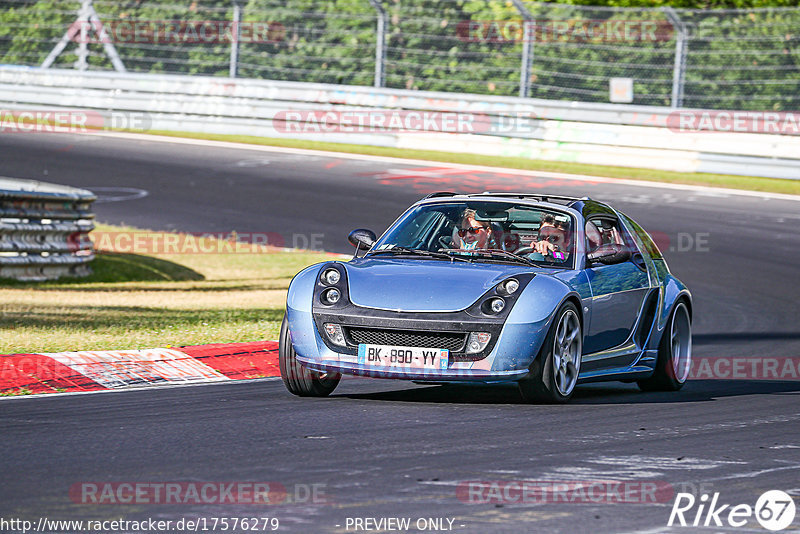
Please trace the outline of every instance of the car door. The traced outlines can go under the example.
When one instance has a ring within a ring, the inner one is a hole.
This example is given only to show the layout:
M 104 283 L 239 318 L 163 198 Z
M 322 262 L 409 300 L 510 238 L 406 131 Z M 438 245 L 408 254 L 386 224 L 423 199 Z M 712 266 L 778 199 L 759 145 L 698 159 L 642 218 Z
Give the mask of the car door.
M 634 328 L 645 297 L 650 287 L 649 278 L 643 263 L 635 261 L 637 249 L 631 237 L 617 219 L 609 215 L 590 218 L 586 223 L 587 247 L 588 252 L 601 245 L 612 243 L 627 247 L 634 253 L 634 261 L 629 260 L 615 265 L 605 265 L 597 262 L 587 266 L 586 272 L 592 293 L 591 316 L 587 334 L 584 339 L 584 355 L 608 350 L 623 345 L 629 338 Z

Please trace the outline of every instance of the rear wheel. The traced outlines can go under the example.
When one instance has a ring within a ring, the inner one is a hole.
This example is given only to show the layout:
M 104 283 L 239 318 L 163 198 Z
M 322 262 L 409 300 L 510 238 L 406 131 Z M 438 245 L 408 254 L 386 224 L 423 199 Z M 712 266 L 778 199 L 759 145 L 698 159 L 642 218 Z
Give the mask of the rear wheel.
M 579 375 L 582 351 L 582 333 L 577 309 L 571 302 L 567 302 L 558 311 L 540 351 L 532 365 L 529 377 L 519 382 L 519 387 L 524 399 L 530 402 L 565 403 L 571 398 Z
M 691 365 L 691 321 L 686 304 L 681 300 L 675 307 L 668 322 L 659 347 L 655 371 L 650 378 L 638 381 L 639 388 L 645 391 L 676 391 L 682 388 L 688 377 Z
M 296 358 L 296 353 L 292 345 L 288 329 L 288 323 L 285 315 L 280 329 L 279 348 L 279 366 L 282 379 L 289 392 L 299 396 L 306 396 L 321 397 L 329 395 L 337 386 L 341 378 L 341 373 L 322 373 L 305 368 Z

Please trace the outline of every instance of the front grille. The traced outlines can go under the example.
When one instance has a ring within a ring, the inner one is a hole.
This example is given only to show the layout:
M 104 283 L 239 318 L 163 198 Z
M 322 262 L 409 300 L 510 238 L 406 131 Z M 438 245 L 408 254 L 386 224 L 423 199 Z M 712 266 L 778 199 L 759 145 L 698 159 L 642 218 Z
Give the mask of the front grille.
M 377 329 L 360 327 L 345 327 L 345 334 L 356 344 L 390 345 L 412 347 L 437 348 L 447 349 L 452 352 L 460 352 L 464 348 L 467 334 L 463 333 L 443 332 L 427 332 L 400 330 Z

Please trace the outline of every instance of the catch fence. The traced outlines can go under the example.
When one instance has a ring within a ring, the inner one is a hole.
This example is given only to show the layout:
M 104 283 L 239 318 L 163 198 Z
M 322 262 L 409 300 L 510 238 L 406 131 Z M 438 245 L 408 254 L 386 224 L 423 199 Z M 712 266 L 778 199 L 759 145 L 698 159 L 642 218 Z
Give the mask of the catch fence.
M 324 0 L 218 0 L 117 2 L 110 0 L 6 0 L 11 7 L 0 13 L 0 64 L 151 73 L 199 75 L 339 84 L 588 102 L 623 102 L 639 105 L 693 108 L 784 111 L 800 109 L 800 8 L 705 10 L 658 8 L 614 8 L 541 3 L 522 0 L 358 0 L 331 2 Z

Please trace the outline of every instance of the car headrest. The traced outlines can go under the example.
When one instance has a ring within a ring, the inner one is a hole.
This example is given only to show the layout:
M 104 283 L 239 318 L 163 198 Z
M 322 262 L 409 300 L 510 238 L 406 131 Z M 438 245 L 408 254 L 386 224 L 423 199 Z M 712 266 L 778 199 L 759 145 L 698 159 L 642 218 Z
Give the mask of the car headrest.
M 452 244 L 454 248 L 462 248 L 463 242 L 461 238 L 458 233 L 459 226 L 457 225 L 453 227 L 452 234 Z
M 600 232 L 597 228 L 593 222 L 587 222 L 585 229 L 587 238 L 589 242 L 591 248 L 595 248 L 601 246 L 603 241 L 602 236 Z

